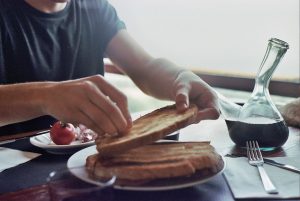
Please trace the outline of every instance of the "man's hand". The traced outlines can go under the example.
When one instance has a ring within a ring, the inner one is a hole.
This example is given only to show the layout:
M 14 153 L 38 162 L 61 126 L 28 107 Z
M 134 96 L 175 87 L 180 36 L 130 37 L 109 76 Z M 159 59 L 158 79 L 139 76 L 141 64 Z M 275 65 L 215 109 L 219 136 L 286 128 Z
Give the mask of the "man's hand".
M 44 113 L 52 116 L 61 121 L 76 124 L 82 124 L 99 134 L 109 133 L 110 134 L 126 132 L 126 131 L 132 124 L 131 118 L 128 109 L 126 96 L 112 85 L 105 80 L 102 76 L 98 75 L 80 79 L 61 82 L 54 82 L 46 86 L 43 94 L 44 100 L 43 109 Z
M 205 119 L 217 119 L 220 115 L 217 96 L 210 86 L 193 73 L 189 71 L 181 71 L 175 81 L 174 86 L 174 90 L 175 98 L 177 109 L 181 112 L 185 110 L 189 107 L 189 103 L 190 101 L 194 103 L 198 106 L 199 110 L 196 122 L 197 123 Z

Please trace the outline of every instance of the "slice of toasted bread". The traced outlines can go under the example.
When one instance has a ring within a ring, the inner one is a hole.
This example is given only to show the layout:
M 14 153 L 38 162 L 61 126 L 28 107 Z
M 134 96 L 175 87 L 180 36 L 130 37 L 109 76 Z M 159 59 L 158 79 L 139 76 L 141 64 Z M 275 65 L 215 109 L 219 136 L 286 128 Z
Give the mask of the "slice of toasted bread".
M 157 179 L 173 178 L 192 175 L 199 170 L 209 170 L 212 172 L 218 172 L 223 166 L 223 162 L 221 156 L 216 153 L 214 149 L 209 143 L 195 142 L 169 142 L 165 143 L 157 143 L 130 150 L 128 152 L 114 156 L 110 158 L 105 158 L 99 157 L 99 154 L 95 154 L 87 157 L 86 164 L 89 173 L 94 176 L 100 178 L 110 178 L 115 175 L 119 181 L 149 181 Z
M 185 127 L 190 124 L 193 123 L 196 117 L 198 109 L 196 105 L 191 104 L 189 108 L 183 113 L 178 113 L 175 105 L 168 106 L 158 109 L 139 118 L 133 122 L 133 125 L 129 132 L 123 135 L 109 136 L 100 136 L 95 140 L 99 154 L 99 155 L 103 157 L 107 157 L 112 156 L 137 147 L 152 143 L 181 128 Z

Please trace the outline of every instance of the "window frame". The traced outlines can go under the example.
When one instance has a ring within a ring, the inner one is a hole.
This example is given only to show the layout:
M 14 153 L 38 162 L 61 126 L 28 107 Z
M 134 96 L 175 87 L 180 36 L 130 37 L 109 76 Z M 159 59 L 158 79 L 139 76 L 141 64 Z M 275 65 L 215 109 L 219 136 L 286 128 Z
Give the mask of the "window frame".
M 211 86 L 216 87 L 227 89 L 238 90 L 252 92 L 255 82 L 255 78 L 250 78 L 239 76 L 235 76 L 225 75 L 214 73 L 205 73 L 200 71 L 192 70 L 194 73 L 200 77 Z M 280 81 L 276 80 L 271 80 L 269 86 L 269 90 L 270 94 L 291 97 L 300 97 L 300 74 L 299 76 L 299 81 L 297 82 Z M 124 75 L 124 73 L 108 59 L 104 59 L 105 72 L 111 73 L 122 74 Z
M 206 82 L 210 85 L 214 87 L 237 90 L 252 92 L 255 83 L 255 79 L 253 78 L 242 77 L 226 75 L 216 74 L 205 73 L 197 71 L 194 70 L 193 72 L 203 79 Z M 291 97 L 300 97 L 300 80 L 298 82 L 292 82 L 276 80 L 271 80 L 269 86 L 269 90 L 270 94 Z

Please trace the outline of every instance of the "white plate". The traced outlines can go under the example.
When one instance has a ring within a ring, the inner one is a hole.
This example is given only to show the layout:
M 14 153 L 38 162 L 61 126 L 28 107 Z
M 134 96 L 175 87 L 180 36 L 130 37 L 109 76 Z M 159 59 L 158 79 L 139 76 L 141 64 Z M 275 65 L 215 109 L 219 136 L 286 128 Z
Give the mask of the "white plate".
M 50 139 L 50 134 L 48 133 L 46 133 L 44 134 L 32 137 L 30 139 L 31 144 L 46 150 L 47 152 L 55 154 L 71 154 L 76 152 L 80 150 L 81 149 L 94 145 L 95 141 L 91 141 L 83 143 L 79 141 L 75 141 L 68 145 L 57 145 L 53 143 Z
M 223 172 L 225 168 L 225 160 L 222 158 L 224 166 L 219 172 L 206 176 L 205 177 L 197 173 L 189 177 L 184 178 L 164 179 L 157 181 L 150 182 L 139 186 L 128 186 L 114 185 L 115 189 L 123 190 L 140 191 L 158 191 L 178 189 L 189 187 L 203 183 L 204 183 Z M 72 155 L 67 162 L 67 166 L 72 173 L 77 177 L 82 180 L 91 183 L 96 184 L 88 175 L 87 171 L 84 168 L 79 171 L 72 171 L 72 168 L 77 167 L 85 166 L 87 156 L 97 153 L 96 146 L 92 146 L 81 150 Z

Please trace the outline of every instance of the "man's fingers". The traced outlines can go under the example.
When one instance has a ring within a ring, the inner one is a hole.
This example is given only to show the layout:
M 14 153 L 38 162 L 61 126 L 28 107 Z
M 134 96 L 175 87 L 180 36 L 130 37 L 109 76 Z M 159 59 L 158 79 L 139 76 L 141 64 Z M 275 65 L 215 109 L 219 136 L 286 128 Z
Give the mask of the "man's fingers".
M 87 115 L 92 116 L 93 119 L 104 127 L 107 126 L 107 128 L 103 130 L 109 133 L 109 134 L 113 134 L 113 130 L 116 134 L 116 132 L 122 132 L 127 129 L 127 120 L 126 120 L 118 106 L 108 97 L 103 94 L 99 90 L 95 90 L 94 93 L 92 93 L 88 95 L 91 102 L 91 103 L 90 107 L 94 107 L 94 111 L 92 111 Z
M 218 119 L 220 115 L 220 113 L 217 99 L 214 95 L 214 94 L 209 91 L 204 91 L 192 100 L 197 105 L 199 109 L 197 117 L 197 120 L 198 122 L 202 120 L 209 119 Z
M 128 104 L 127 97 L 119 90 L 100 76 L 94 76 L 93 79 L 98 88 L 100 89 L 103 94 L 109 97 L 109 99 L 117 105 L 121 111 L 122 116 L 123 116 L 127 123 L 127 127 L 131 127 L 132 123 L 132 119 L 130 113 L 128 109 Z
M 98 124 L 94 126 L 101 127 L 101 128 L 105 133 L 112 134 L 118 133 L 121 129 L 121 131 L 126 128 L 126 122 L 122 119 L 113 119 L 112 121 L 112 118 L 116 116 L 115 112 L 111 112 L 111 114 L 107 114 L 103 109 L 98 107 L 98 106 L 91 102 L 92 103 L 86 103 L 86 104 L 83 108 L 82 112 L 83 112 L 92 120 L 94 124 Z M 119 110 L 115 108 L 112 109 L 108 109 L 108 110 L 113 111 Z M 125 128 L 121 128 L 122 125 Z M 109 106 L 112 107 L 114 106 Z
M 199 110 L 197 115 L 196 122 L 197 123 L 198 123 L 202 120 L 207 119 L 218 119 L 220 114 L 217 109 L 213 108 L 204 108 L 206 109 Z
M 187 87 L 181 87 L 181 88 L 177 90 L 175 99 L 176 105 L 177 110 L 180 112 L 182 112 L 186 110 L 189 106 L 189 91 Z
M 81 111 L 76 111 L 78 112 L 74 112 L 73 115 L 76 116 L 76 122 L 72 121 L 70 122 L 76 125 L 77 124 L 81 124 L 97 133 L 97 134 L 101 135 L 105 134 L 105 133 L 101 127 L 99 127 L 99 124 L 96 124 L 93 119 L 90 118 L 85 112 Z
M 99 134 L 104 133 L 113 134 L 126 132 L 128 129 L 128 124 L 132 123 L 130 115 L 127 108 L 127 100 L 126 96 L 117 90 L 113 93 L 113 87 L 108 85 L 101 76 L 94 76 L 70 81 L 66 81 L 59 84 L 53 85 L 53 92 L 60 95 L 53 96 L 53 93 L 48 105 L 50 105 L 48 114 L 49 114 L 63 121 L 77 124 L 81 123 Z M 110 86 L 103 91 L 111 91 L 108 93 L 114 94 L 114 99 L 102 91 L 106 86 Z M 102 83 L 102 87 L 100 87 L 100 83 Z M 59 99 L 52 97 L 60 97 Z
M 132 126 L 132 119 L 128 109 L 128 104 L 127 97 L 125 95 L 121 94 L 117 101 L 115 102 L 114 98 L 112 101 L 117 105 L 121 112 L 121 113 L 124 117 L 127 123 L 127 128 L 133 127 Z

